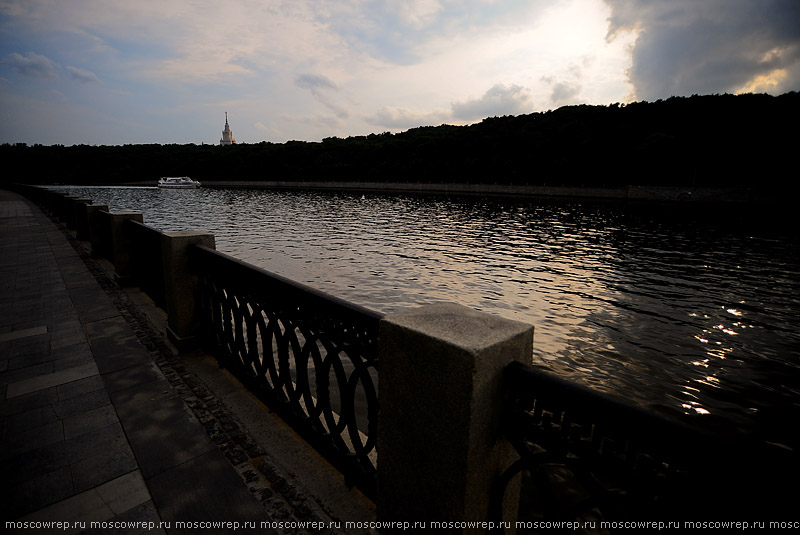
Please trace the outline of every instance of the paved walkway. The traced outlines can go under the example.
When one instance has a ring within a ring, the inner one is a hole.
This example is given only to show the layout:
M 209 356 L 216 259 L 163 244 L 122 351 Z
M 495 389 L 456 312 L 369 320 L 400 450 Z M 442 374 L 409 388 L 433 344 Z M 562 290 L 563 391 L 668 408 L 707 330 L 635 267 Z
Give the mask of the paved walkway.
M 180 527 L 176 522 L 235 521 L 239 523 L 269 521 L 269 515 L 166 377 L 60 229 L 27 200 L 15 194 L 0 190 L 0 414 L 2 418 L 2 440 L 0 447 L 3 498 L 0 507 L 2 520 L 79 522 L 54 530 L 63 533 L 83 531 L 81 522 L 108 522 L 153 522 L 127 528 L 108 532 L 198 532 Z M 169 529 L 158 529 L 160 521 Z M 204 532 L 226 532 L 223 528 Z

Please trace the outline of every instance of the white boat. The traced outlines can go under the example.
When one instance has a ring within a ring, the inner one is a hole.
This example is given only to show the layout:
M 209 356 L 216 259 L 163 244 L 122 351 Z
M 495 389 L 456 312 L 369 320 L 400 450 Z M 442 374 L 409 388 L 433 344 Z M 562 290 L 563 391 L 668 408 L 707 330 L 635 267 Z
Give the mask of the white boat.
M 200 183 L 188 177 L 161 177 L 158 182 L 158 187 L 165 188 L 180 188 L 184 189 L 189 188 L 196 188 L 200 187 Z

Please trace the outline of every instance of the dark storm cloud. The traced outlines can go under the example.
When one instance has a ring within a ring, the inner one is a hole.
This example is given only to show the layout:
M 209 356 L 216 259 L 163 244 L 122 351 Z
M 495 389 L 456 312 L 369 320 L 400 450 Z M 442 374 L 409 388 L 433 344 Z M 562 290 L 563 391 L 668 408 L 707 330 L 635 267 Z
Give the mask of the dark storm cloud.
M 612 10 L 609 31 L 610 35 L 624 29 L 636 29 L 640 32 L 633 51 L 633 61 L 629 76 L 638 99 L 651 100 L 677 95 L 733 92 L 746 86 L 761 75 L 774 81 L 766 90 L 776 93 L 800 89 L 800 0 L 605 0 Z

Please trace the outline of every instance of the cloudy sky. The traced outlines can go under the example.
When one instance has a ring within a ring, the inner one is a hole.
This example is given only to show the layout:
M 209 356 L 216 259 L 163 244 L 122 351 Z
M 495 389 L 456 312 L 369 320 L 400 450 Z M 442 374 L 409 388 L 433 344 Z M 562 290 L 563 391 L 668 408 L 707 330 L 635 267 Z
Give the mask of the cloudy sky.
M 468 124 L 488 116 L 530 113 L 578 103 L 605 104 L 683 95 L 750 91 L 776 94 L 800 89 L 800 0 L 135 0 L 0 0 L 0 143 L 26 142 L 47 144 L 218 143 L 227 110 L 231 127 L 238 142 L 308 140 L 402 130 L 421 125 Z

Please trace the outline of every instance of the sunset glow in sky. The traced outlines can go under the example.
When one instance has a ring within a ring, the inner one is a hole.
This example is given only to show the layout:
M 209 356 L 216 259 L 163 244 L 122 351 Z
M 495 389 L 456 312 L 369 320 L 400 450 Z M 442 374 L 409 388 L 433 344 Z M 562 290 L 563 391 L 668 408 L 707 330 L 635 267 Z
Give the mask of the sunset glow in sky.
M 782 93 L 800 89 L 800 3 L 796 0 L 342 0 L 334 2 L 315 0 L 0 0 L 0 143 L 25 142 L 31 144 L 219 143 L 226 110 L 238 142 L 308 140 L 402 130 L 422 125 L 469 124 L 488 116 L 525 114 L 571 104 L 608 104 L 694 94 L 746 92 Z

